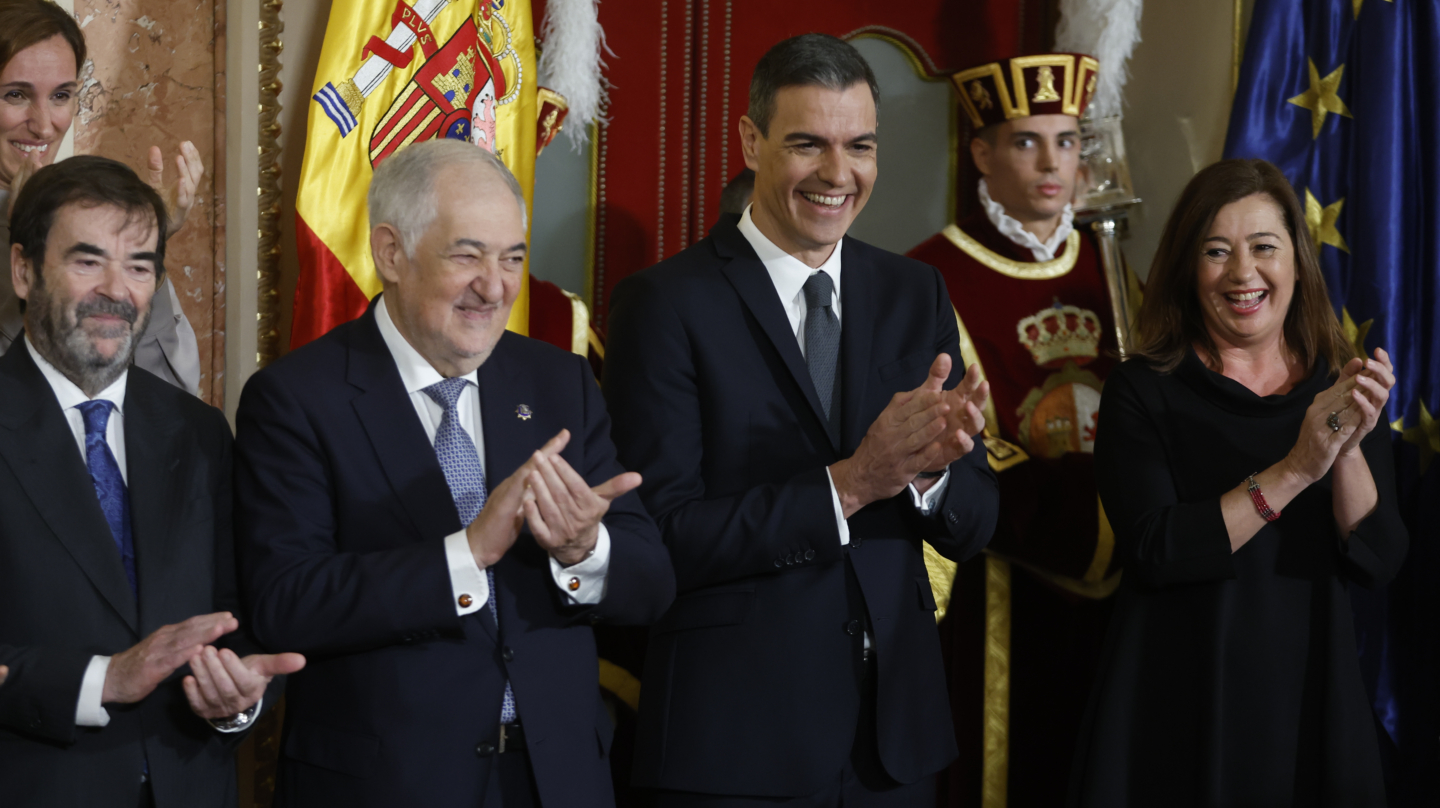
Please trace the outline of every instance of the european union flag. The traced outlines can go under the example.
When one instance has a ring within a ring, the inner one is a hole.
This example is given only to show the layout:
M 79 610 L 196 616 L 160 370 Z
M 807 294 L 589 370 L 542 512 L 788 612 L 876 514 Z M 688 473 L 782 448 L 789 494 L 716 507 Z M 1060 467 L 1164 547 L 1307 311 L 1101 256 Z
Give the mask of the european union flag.
M 1440 805 L 1440 603 L 1440 464 L 1432 463 L 1440 449 L 1440 246 L 1440 5 L 1434 0 L 1256 0 L 1228 133 L 1226 157 L 1262 157 L 1280 166 L 1304 202 L 1310 234 L 1317 246 L 1337 314 L 1362 355 L 1382 346 L 1392 355 L 1398 381 L 1389 401 L 1387 417 L 1395 441 L 1402 504 L 1412 537 L 1405 568 L 1385 593 L 1352 589 L 1362 667 L 1382 731 L 1392 805 Z

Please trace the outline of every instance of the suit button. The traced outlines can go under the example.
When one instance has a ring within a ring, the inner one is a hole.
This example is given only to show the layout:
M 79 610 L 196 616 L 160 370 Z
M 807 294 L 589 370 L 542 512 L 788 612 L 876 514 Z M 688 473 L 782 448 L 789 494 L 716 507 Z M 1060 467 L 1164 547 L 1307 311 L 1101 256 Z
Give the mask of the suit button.
M 778 568 L 783 565 L 783 560 L 779 558 L 774 560 L 774 566 Z
M 502 648 L 502 659 L 506 662 L 513 661 L 514 655 L 513 651 L 508 645 Z
M 860 547 L 863 543 L 863 537 L 853 537 L 850 543 L 852 549 Z
M 857 620 L 850 620 L 845 626 L 845 632 L 850 635 L 854 636 L 860 633 L 860 622 Z
M 476 748 L 477 755 L 484 756 L 488 756 L 494 754 L 496 751 L 496 745 L 487 742 L 479 744 Z
M 804 561 L 810 561 L 814 559 L 815 554 L 813 549 L 805 551 L 804 556 Z
M 947 511 L 946 516 L 947 520 L 952 524 L 958 523 L 958 518 L 953 511 Z
M 788 565 L 793 565 L 794 561 L 794 554 L 788 554 L 785 558 L 785 563 Z

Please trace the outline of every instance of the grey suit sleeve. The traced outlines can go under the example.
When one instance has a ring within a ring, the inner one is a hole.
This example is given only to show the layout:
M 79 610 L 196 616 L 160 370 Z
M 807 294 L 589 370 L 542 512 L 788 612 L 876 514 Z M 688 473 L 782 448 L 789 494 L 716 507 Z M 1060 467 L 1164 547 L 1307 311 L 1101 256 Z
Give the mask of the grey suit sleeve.
M 173 283 L 167 277 L 153 298 L 151 319 L 141 339 L 134 358 L 135 365 L 192 394 L 198 394 L 200 375 L 198 345 L 195 331 L 185 316 Z

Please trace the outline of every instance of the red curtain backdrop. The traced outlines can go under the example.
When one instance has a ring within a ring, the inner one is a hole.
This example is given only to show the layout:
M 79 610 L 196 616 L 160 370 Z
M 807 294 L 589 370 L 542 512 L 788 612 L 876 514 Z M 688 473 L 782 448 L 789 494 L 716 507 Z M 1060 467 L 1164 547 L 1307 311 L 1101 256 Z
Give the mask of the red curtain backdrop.
M 593 320 L 599 331 L 605 327 L 610 292 L 621 279 L 685 248 L 704 236 L 716 219 L 719 192 L 744 165 L 735 130 L 748 105 L 748 88 L 753 66 L 767 49 L 784 38 L 811 31 L 846 37 L 884 36 L 910 50 L 927 73 L 936 74 L 1047 47 L 1056 22 L 1056 0 L 911 0 L 889 3 L 836 0 L 821 4 L 784 3 L 773 0 L 607 0 L 600 4 L 600 17 L 613 57 L 607 57 L 611 101 L 597 143 L 596 203 L 594 207 Z

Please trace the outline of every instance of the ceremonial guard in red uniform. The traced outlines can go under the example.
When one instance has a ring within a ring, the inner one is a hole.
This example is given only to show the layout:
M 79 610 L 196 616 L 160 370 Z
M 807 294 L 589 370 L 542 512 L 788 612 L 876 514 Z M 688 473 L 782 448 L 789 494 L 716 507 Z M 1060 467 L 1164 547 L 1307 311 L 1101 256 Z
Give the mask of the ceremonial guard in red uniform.
M 1115 332 L 1105 276 L 1094 238 L 1075 223 L 1071 206 L 1080 160 L 1079 118 L 1094 91 L 1097 62 L 1089 56 L 1057 53 L 1018 57 L 965 70 L 951 76 L 974 135 L 968 146 L 980 175 L 977 210 L 908 253 L 941 270 L 954 305 L 965 363 L 978 363 L 992 388 L 985 435 L 991 466 L 1000 474 L 1001 518 L 985 556 L 959 566 L 947 619 L 942 623 L 960 757 L 941 781 L 941 793 L 952 806 L 1053 806 L 1063 804 L 1072 756 L 1119 574 L 1112 558 L 1113 536 L 1100 509 L 1091 462 L 1102 381 L 1118 359 Z

